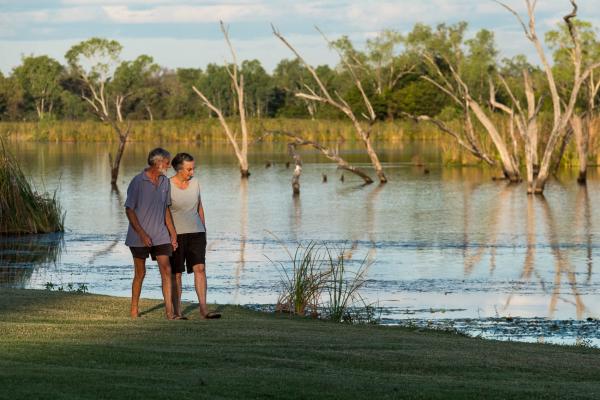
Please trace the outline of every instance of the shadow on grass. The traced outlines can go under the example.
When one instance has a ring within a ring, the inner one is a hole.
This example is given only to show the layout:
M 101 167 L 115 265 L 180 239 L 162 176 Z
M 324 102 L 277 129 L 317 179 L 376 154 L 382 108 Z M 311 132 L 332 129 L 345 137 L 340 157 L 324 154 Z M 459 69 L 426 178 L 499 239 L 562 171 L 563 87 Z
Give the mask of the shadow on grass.
M 194 312 L 198 312 L 198 303 L 194 303 L 186 306 L 183 311 L 182 315 L 187 317 L 188 316 Z M 223 310 L 225 310 L 226 309 L 226 305 L 217 305 L 214 309 L 209 306 L 209 308 L 211 312 L 216 312 L 222 314 L 223 314 Z
M 140 312 L 139 316 L 142 317 L 145 315 L 150 314 L 150 313 L 160 309 L 164 309 L 165 304 L 162 302 L 146 310 Z

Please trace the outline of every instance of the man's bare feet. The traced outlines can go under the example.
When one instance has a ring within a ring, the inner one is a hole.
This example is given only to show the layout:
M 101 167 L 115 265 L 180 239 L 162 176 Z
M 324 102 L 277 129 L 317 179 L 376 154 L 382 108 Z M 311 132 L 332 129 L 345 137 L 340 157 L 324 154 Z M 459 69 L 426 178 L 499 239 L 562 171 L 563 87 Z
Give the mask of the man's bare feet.
M 134 319 L 140 318 L 141 316 L 138 310 L 136 310 L 132 309 L 130 313 L 131 318 Z

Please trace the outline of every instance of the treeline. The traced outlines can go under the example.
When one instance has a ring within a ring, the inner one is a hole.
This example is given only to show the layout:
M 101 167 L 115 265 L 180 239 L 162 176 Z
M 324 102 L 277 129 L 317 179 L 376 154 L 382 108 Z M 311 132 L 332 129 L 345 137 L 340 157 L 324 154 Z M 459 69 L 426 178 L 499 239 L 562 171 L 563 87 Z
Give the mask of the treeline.
M 411 32 L 404 35 L 392 30 L 384 30 L 358 48 L 347 36 L 331 42 L 332 51 L 338 51 L 341 63 L 337 66 L 319 65 L 315 69 L 327 89 L 343 98 L 358 115 L 367 111 L 354 81 L 359 78 L 379 120 L 393 120 L 409 114 L 453 118 L 461 109 L 426 76 L 431 75 L 431 66 L 422 54 L 440 55 L 435 61 L 444 73 L 448 71 L 447 58 L 452 59 L 465 83 L 470 89 L 470 95 L 484 103 L 490 95 L 490 76 L 502 76 L 517 96 L 525 96 L 520 78 L 524 69 L 530 72 L 537 92 L 543 93 L 546 83 L 543 69 L 528 63 L 522 54 L 509 59 L 500 57 L 492 31 L 482 29 L 469 39 L 465 36 L 467 24 L 463 22 L 452 25 L 441 24 L 434 27 L 417 23 Z M 141 55 L 133 61 L 119 61 L 120 45 L 112 40 L 115 45 L 114 63 L 103 70 L 90 71 L 89 77 L 95 79 L 105 74 L 106 94 L 122 93 L 121 113 L 129 120 L 193 119 L 211 116 L 208 110 L 191 88 L 196 85 L 226 116 L 236 115 L 238 111 L 226 65 L 210 64 L 205 68 L 180 68 L 173 70 L 157 65 L 149 55 Z M 94 111 L 85 99 L 93 96 L 75 65 L 69 62 L 65 65 L 45 55 L 24 56 L 21 63 L 7 76 L 0 74 L 0 121 L 33 121 L 42 119 L 73 120 L 95 119 Z M 297 118 L 342 118 L 340 111 L 320 103 L 296 97 L 295 93 L 304 89 L 316 90 L 314 81 L 307 70 L 298 59 L 282 59 L 271 73 L 267 72 L 258 59 L 242 61 L 239 67 L 244 83 L 246 114 L 252 118 L 292 117 Z M 569 88 L 570 68 L 567 38 L 563 28 L 546 34 L 546 40 L 553 50 L 554 67 L 560 87 Z M 595 32 L 590 24 L 578 22 L 587 58 L 598 58 L 600 51 Z M 510 100 L 502 85 L 497 84 L 499 101 Z M 541 105 L 543 111 L 552 109 L 547 97 Z M 86 51 L 74 45 L 69 53 Z M 273 46 L 280 45 L 274 37 Z

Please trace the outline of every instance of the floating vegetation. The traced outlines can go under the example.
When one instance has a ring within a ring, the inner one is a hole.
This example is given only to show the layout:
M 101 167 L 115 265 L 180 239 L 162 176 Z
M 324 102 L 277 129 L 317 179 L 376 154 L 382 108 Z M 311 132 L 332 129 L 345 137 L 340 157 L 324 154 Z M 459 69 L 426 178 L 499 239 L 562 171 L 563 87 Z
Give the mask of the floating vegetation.
M 60 232 L 64 231 L 64 214 L 56 197 L 56 192 L 51 196 L 47 193 L 41 194 L 35 191 L 31 184 L 22 171 L 15 157 L 8 151 L 2 138 L 0 136 L 0 234 L 19 234 Z
M 600 321 L 593 318 L 588 318 L 584 320 L 557 320 L 542 318 L 499 317 L 491 318 L 423 319 L 403 319 L 391 320 L 384 317 L 382 323 L 388 325 L 393 325 L 416 328 L 431 329 L 464 334 L 469 336 L 488 339 L 565 344 L 570 344 L 587 347 L 598 347 L 600 343 Z

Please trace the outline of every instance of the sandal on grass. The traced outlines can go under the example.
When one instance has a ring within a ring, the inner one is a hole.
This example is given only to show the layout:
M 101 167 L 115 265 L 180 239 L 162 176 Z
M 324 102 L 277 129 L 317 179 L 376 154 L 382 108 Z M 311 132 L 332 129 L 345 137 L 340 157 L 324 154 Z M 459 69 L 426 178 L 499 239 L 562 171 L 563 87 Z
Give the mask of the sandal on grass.
M 208 312 L 207 314 L 200 316 L 204 319 L 216 319 L 221 318 L 221 314 L 217 312 Z

